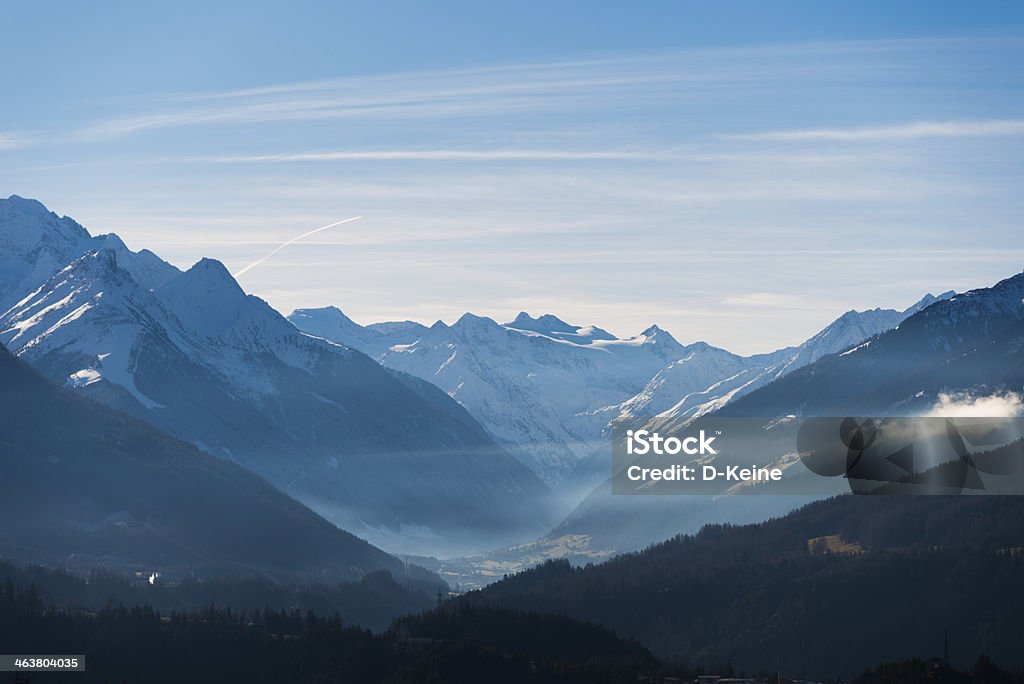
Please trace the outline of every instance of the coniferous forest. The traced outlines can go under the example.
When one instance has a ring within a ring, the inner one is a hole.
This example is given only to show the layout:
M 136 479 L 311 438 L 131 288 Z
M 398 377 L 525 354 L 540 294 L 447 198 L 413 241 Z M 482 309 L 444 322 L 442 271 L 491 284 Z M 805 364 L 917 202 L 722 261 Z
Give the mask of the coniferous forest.
M 931 681 L 1000 683 L 1018 681 L 1024 658 L 1024 555 L 1018 543 L 1024 503 L 1013 497 L 878 497 L 843 497 L 810 505 L 782 518 L 751 526 L 714 526 L 599 565 L 575 567 L 564 561 L 550 562 L 476 592 L 444 599 L 440 586 L 428 609 L 425 593 L 408 590 L 424 608 L 371 630 L 357 625 L 361 613 L 399 586 L 384 572 L 352 585 L 291 587 L 248 579 L 184 582 L 177 586 L 153 587 L 105 572 L 82 578 L 60 571 L 0 564 L 0 639 L 7 653 L 86 654 L 88 673 L 33 675 L 40 681 L 252 681 L 453 682 L 485 680 L 503 682 L 627 682 L 710 673 L 770 677 L 786 676 L 862 683 Z

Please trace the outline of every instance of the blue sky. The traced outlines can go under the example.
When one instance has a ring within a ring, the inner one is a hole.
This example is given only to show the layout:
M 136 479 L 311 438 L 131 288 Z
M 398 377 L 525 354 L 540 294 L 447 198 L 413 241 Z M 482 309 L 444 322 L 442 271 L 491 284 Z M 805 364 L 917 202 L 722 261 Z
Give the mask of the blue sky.
M 132 248 L 148 247 L 182 267 L 210 255 L 237 271 L 293 236 L 352 215 L 364 216 L 289 247 L 239 278 L 244 287 L 286 313 L 295 307 L 335 304 L 362 322 L 401 318 L 453 320 L 466 310 L 505 321 L 522 308 L 633 335 L 654 321 L 684 341 L 702 339 L 745 353 L 799 342 L 846 309 L 908 305 L 925 292 L 982 286 L 1021 270 L 1024 259 L 1024 164 L 1024 5 L 1013 3 L 593 3 L 249 3 L 141 5 L 68 3 L 3 3 L 5 38 L 0 44 L 0 193 L 34 197 L 96 232 L 118 232 Z

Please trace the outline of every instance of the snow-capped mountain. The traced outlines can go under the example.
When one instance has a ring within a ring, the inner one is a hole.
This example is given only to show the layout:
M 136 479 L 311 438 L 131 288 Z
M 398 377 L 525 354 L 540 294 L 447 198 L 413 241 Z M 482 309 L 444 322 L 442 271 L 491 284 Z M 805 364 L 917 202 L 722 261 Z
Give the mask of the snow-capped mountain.
M 1019 411 L 1024 383 L 1024 273 L 992 286 L 960 294 L 928 297 L 901 313 L 898 325 L 836 353 L 828 354 L 722 407 L 716 415 L 770 418 L 787 415 L 862 416 L 911 415 L 962 408 Z M 809 500 L 805 496 L 723 497 L 613 496 L 607 474 L 608 453 L 602 454 L 604 468 L 603 479 L 545 539 L 568 535 L 587 540 L 587 550 L 627 551 L 637 549 L 679 533 L 694 532 L 708 522 L 746 523 L 782 514 Z M 846 314 L 813 340 L 844 339 L 842 333 L 849 328 L 860 329 L 857 315 Z M 663 413 L 655 419 L 669 424 L 678 418 Z M 871 317 L 884 323 L 893 321 L 891 313 Z
M 392 346 L 413 343 L 429 329 L 424 325 L 410 321 L 380 323 L 362 326 L 352 320 L 336 307 L 331 306 L 318 309 L 297 309 L 288 316 L 288 320 L 299 329 L 309 334 L 333 341 L 346 340 L 343 344 L 378 359 Z
M 0 232 L 0 312 L 8 310 L 21 297 L 36 290 L 55 273 L 86 252 L 107 247 L 122 254 L 121 266 L 132 275 L 135 280 L 147 289 L 154 289 L 176 275 L 178 270 L 147 250 L 132 253 L 115 234 L 91 236 L 86 229 L 70 218 L 56 216 L 37 201 L 15 195 L 5 200 L 0 199 L 0 225 L 9 227 Z
M 451 326 L 439 321 L 430 328 L 408 324 L 376 330 L 355 323 L 336 308 L 296 310 L 289 318 L 296 326 L 312 334 L 365 351 L 388 367 L 399 369 L 435 384 L 467 409 L 487 430 L 550 485 L 566 490 L 589 489 L 600 481 L 570 482 L 580 472 L 598 473 L 581 462 L 587 459 L 604 457 L 602 433 L 612 420 L 657 415 L 680 416 L 697 415 L 717 410 L 731 401 L 828 354 L 840 352 L 894 326 L 911 313 L 952 293 L 936 297 L 929 295 L 905 311 L 883 309 L 847 312 L 802 345 L 765 354 L 743 357 L 701 342 L 683 346 L 665 331 L 653 325 L 636 337 L 621 339 L 596 326 L 575 326 L 549 313 L 535 318 L 523 311 L 506 325 L 468 313 Z
M 810 364 L 827 355 L 843 351 L 861 343 L 880 333 L 896 328 L 908 317 L 939 301 L 945 300 L 955 296 L 956 292 L 951 290 L 938 295 L 926 294 L 923 298 L 903 311 L 878 308 L 860 312 L 851 310 L 845 313 L 822 330 L 798 347 L 798 352 L 788 362 L 792 370 Z
M 934 408 L 943 396 L 970 403 L 984 397 L 1018 398 L 1024 384 L 1024 272 L 988 288 L 977 289 L 936 302 L 903 320 L 898 327 L 838 354 L 827 357 L 753 393 L 725 409 L 727 415 L 772 416 L 782 414 L 807 415 L 914 415 Z
M 56 382 L 135 415 L 218 456 L 233 460 L 260 474 L 339 525 L 391 549 L 411 552 L 463 551 L 493 544 L 496 534 L 518 539 L 548 522 L 547 489 L 535 475 L 499 447 L 465 410 L 430 384 L 384 368 L 360 352 L 300 332 L 262 300 L 244 293 L 220 262 L 204 259 L 184 273 L 146 252 L 132 252 L 113 236 L 94 238 L 70 219 L 59 219 L 36 202 L 14 198 L 0 201 L 1 277 L 6 300 L 14 303 L 0 315 L 0 342 Z
M 431 382 L 461 404 L 522 461 L 552 485 L 562 480 L 576 462 L 594 448 L 593 442 L 600 438 L 600 429 L 593 431 L 590 412 L 632 395 L 661 367 L 686 351 L 670 334 L 654 326 L 629 339 L 618 339 L 601 329 L 572 326 L 549 314 L 536 319 L 521 313 L 512 324 L 502 325 L 490 319 L 467 313 L 451 326 L 439 321 L 426 330 L 402 330 L 403 340 L 392 334 L 370 336 L 338 311 L 319 310 L 318 326 L 310 326 L 310 310 L 299 310 L 289 318 L 299 327 L 338 342 L 376 352 L 381 363 Z M 334 320 L 333 327 L 326 324 L 328 317 Z
M 520 312 L 512 322 L 505 324 L 509 328 L 524 331 L 536 332 L 554 339 L 560 339 L 580 344 L 588 344 L 595 340 L 616 340 L 615 336 L 608 332 L 595 326 L 572 326 L 553 315 L 547 314 L 534 318 L 525 312 Z
M 931 304 L 954 296 L 955 292 L 949 291 L 937 296 L 929 294 L 904 311 L 877 308 L 865 311 L 848 311 L 799 346 L 781 349 L 771 353 L 743 357 L 706 345 L 692 345 L 694 351 L 686 357 L 672 363 L 661 370 L 640 393 L 618 407 L 610 407 L 620 417 L 634 418 L 644 416 L 686 417 L 706 414 L 720 409 L 732 401 L 825 356 L 841 352 L 895 327 L 911 315 Z

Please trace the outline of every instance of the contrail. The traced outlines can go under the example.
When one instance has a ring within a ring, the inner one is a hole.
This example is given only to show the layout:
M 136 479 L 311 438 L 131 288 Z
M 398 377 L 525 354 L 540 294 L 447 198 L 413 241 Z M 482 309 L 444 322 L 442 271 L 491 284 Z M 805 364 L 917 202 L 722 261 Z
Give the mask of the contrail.
M 237 272 L 232 275 L 237 278 L 253 268 L 261 264 L 289 245 L 320 232 L 339 225 L 355 221 L 364 217 L 356 216 L 329 224 L 297 236 L 283 243 L 278 246 L 265 256 L 249 264 Z

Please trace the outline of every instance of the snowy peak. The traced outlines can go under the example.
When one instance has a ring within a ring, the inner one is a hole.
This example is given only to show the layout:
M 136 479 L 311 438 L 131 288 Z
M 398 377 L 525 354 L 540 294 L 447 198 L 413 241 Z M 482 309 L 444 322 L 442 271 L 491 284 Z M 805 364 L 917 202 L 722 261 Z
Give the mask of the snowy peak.
M 94 237 L 92 241 L 99 244 L 101 249 L 107 249 L 117 253 L 119 266 L 126 271 L 144 288 L 148 290 L 155 290 L 181 273 L 179 269 L 165 261 L 149 250 L 145 249 L 135 252 L 131 251 L 116 233 Z
M 34 199 L 24 198 L 16 194 L 12 194 L 5 200 L 0 198 L 0 210 L 7 209 L 27 215 L 43 216 L 42 217 L 54 215 L 40 202 Z
M 642 347 L 647 349 L 666 361 L 676 360 L 685 354 L 686 349 L 669 333 L 656 325 L 652 325 L 641 333 L 638 337 L 633 339 L 640 341 Z
M 95 236 L 94 241 L 98 242 L 101 248 L 106 248 L 118 252 L 125 250 L 127 250 L 127 247 L 121 238 L 117 235 L 113 233 L 103 235 L 99 235 Z
M 414 321 L 405 320 L 407 321 L 390 321 L 368 324 L 365 329 L 385 335 L 421 335 L 429 329 L 422 324 Z
M 433 345 L 443 340 L 452 340 L 464 344 L 483 348 L 492 349 L 508 344 L 508 336 L 515 334 L 490 318 L 480 316 L 470 313 L 464 313 L 451 327 L 432 328 L 430 332 L 424 336 L 423 341 Z
M 580 328 L 580 326 L 573 326 L 551 314 L 545 314 L 535 319 L 525 311 L 521 311 L 511 323 L 505 325 L 511 328 L 536 332 L 544 334 L 555 333 L 576 333 Z
M 54 380 L 81 388 L 104 380 L 119 387 L 133 397 L 141 407 L 155 408 L 159 405 L 139 391 L 134 380 L 134 367 L 137 341 L 148 332 L 154 332 L 162 340 L 169 334 L 159 326 L 168 317 L 149 292 L 143 290 L 119 263 L 122 254 L 114 247 L 103 247 L 80 257 L 56 273 L 38 289 L 20 301 L 0 318 L 0 342 L 23 358 L 33 362 L 46 358 L 48 372 L 57 374 Z
M 131 275 L 122 265 L 123 253 L 109 247 L 102 247 L 99 249 L 87 252 L 73 261 L 50 278 L 41 289 L 41 294 L 57 292 L 63 287 L 78 287 L 84 284 L 111 292 L 122 289 L 126 286 L 134 286 L 134 281 Z
M 1016 319 L 1024 318 L 1024 272 L 1001 281 L 989 288 L 978 288 L 961 294 L 957 294 L 941 302 L 937 302 L 908 318 L 907 323 L 913 321 L 916 326 L 924 322 L 938 319 L 949 320 L 956 319 L 960 320 L 995 315 L 1006 315 Z
M 362 335 L 365 329 L 347 316 L 338 308 L 333 306 L 318 308 L 295 309 L 287 318 L 299 329 L 310 334 L 330 340 L 343 342 L 353 334 Z
M 620 406 L 622 416 L 631 416 L 660 414 L 673 417 L 698 415 L 719 409 L 734 400 L 823 357 L 856 347 L 865 341 L 900 325 L 911 314 L 890 309 L 877 308 L 864 311 L 849 310 L 798 347 L 784 348 L 771 353 L 742 357 L 699 343 L 686 346 L 687 356 L 666 366 L 651 381 L 644 390 Z M 907 311 L 925 307 L 951 295 L 945 293 L 937 297 L 928 294 Z M 653 326 L 640 337 L 657 337 L 666 333 Z
M 236 296 L 244 296 L 244 292 L 223 264 L 219 260 L 208 258 L 202 258 L 187 271 L 186 275 L 191 279 L 194 286 L 202 286 L 214 289 L 222 289 L 231 291 Z
M 479 316 L 466 312 L 451 326 L 451 330 L 464 335 L 470 334 L 474 335 L 487 334 L 492 334 L 502 331 L 502 327 L 491 318 Z
M 364 355 L 302 333 L 258 297 L 246 295 L 220 262 L 204 258 L 182 274 L 149 252 L 132 253 L 117 236 L 92 237 L 76 223 L 42 211 L 37 204 L 16 199 L 0 203 L 0 294 L 13 298 L 12 306 L 0 307 L 0 342 L 55 382 L 144 419 L 215 454 L 247 466 L 338 523 L 419 553 L 426 549 L 416 537 L 423 531 L 434 539 L 468 539 L 460 550 L 480 550 L 483 543 L 508 544 L 507 521 L 515 520 L 533 536 L 551 525 L 543 502 L 548 491 L 541 481 L 502 449 L 449 397 L 420 381 L 385 370 Z M 384 483 L 375 471 L 385 457 L 391 478 Z M 444 454 L 425 469 L 424 454 Z
M 826 355 L 843 351 L 875 336 L 899 326 L 907 318 L 937 302 L 944 301 L 957 295 L 951 290 L 936 296 L 929 293 L 903 312 L 892 309 L 877 308 L 863 311 L 851 310 L 842 315 L 800 346 L 787 371 L 809 364 Z
M 187 271 L 171 279 L 158 289 L 156 294 L 186 327 L 215 339 L 235 323 L 246 304 L 246 295 L 221 262 L 204 257 Z
M 802 345 L 805 349 L 825 341 L 832 346 L 843 346 L 845 338 L 850 338 L 850 343 L 855 343 L 880 332 L 896 326 L 905 316 L 900 312 L 890 309 L 877 308 L 872 310 L 860 311 L 853 310 L 846 312 Z
M 891 309 L 876 308 L 871 310 L 861 311 L 852 310 L 845 313 L 801 345 L 787 368 L 787 372 L 811 363 L 826 355 L 840 352 L 855 346 L 877 335 L 897 327 L 910 316 L 937 302 L 949 299 L 956 295 L 952 290 L 936 296 L 927 293 L 921 300 L 902 312 Z
M 0 200 L 0 312 L 5 310 L 26 293 L 36 289 L 57 271 L 88 250 L 90 238 L 86 230 L 71 219 L 58 217 L 34 200 L 27 200 L 17 196 Z
M 409 344 L 420 336 L 415 328 L 400 328 L 390 335 L 368 327 L 361 326 L 346 315 L 337 307 L 329 306 L 320 308 L 296 309 L 287 318 L 290 323 L 303 332 L 355 349 L 376 358 L 392 344 Z
M 187 271 L 173 278 L 155 292 L 156 296 L 174 315 L 186 329 L 219 344 L 209 346 L 230 355 L 229 349 L 235 352 L 269 352 L 292 367 L 307 368 L 316 352 L 315 346 L 282 316 L 262 299 L 245 293 L 221 262 L 204 257 Z
M 88 231 L 72 219 L 58 216 L 34 199 L 27 199 L 13 195 L 6 199 L 0 199 L 0 225 L 4 234 L 16 230 L 24 239 L 24 243 L 30 247 L 45 239 L 55 242 L 62 242 L 76 245 L 90 238 Z
M 86 254 L 106 250 L 116 253 L 118 264 L 146 289 L 155 289 L 179 273 L 177 269 L 147 250 L 132 252 L 118 236 L 112 234 L 91 237 L 86 229 L 70 218 L 58 216 L 36 201 L 13 196 L 7 199 L 0 199 L 0 313 L 16 302 L 15 294 L 33 291 L 72 261 Z
M 704 353 L 712 351 L 719 352 L 725 352 L 725 350 L 711 345 L 704 341 L 699 341 L 686 345 L 685 348 L 688 354 L 697 353 Z
M 107 285 L 116 285 L 117 275 L 116 256 L 111 250 L 102 250 L 82 256 L 55 275 L 40 288 L 23 299 L 5 313 L 0 321 L 0 342 L 14 350 L 37 345 L 40 340 L 57 332 L 65 322 L 74 321 L 95 306 L 95 300 L 99 299 Z
M 61 256 L 78 256 L 83 252 L 91 237 L 86 229 L 69 217 L 59 217 L 35 200 L 13 195 L 6 199 L 0 199 L 0 257 L 14 255 L 25 256 L 37 249 L 44 248 L 54 251 Z
M 932 304 L 905 319 L 900 325 L 838 355 L 823 359 L 804 371 L 790 375 L 748 397 L 731 410 L 736 415 L 775 415 L 786 413 L 809 415 L 912 415 L 935 408 L 939 395 L 974 397 L 993 395 L 998 388 L 1019 388 L 1024 381 L 1020 361 L 1024 304 L 1024 273 L 990 287 L 972 290 Z
M 520 331 L 537 333 L 555 339 L 586 345 L 598 340 L 608 341 L 617 339 L 614 335 L 596 326 L 577 326 L 569 324 L 552 314 L 545 314 L 533 319 L 527 312 L 521 311 L 512 322 L 504 324 L 504 328 Z
M 917 302 L 903 311 L 904 316 L 908 317 L 938 301 L 944 301 L 956 296 L 957 292 L 950 290 L 936 296 L 928 293 Z
M 495 326 L 499 325 L 491 318 L 477 315 L 470 312 L 466 312 L 458 319 L 452 327 L 461 327 L 482 325 L 491 326 Z

